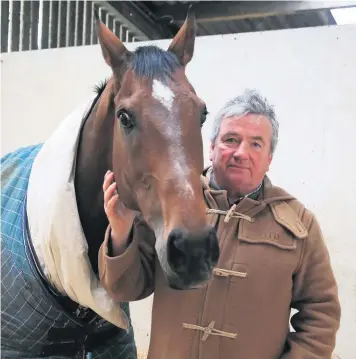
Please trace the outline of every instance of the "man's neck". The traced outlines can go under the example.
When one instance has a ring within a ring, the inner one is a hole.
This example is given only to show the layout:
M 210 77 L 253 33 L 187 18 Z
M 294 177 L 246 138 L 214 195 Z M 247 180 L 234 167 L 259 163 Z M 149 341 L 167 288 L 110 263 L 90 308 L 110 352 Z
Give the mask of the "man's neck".
M 261 190 L 263 181 L 255 188 L 255 189 L 248 193 L 243 195 L 240 195 L 228 196 L 228 200 L 230 205 L 234 203 L 239 203 L 242 199 L 246 198 L 257 199 Z M 211 189 L 212 188 L 218 190 L 224 190 L 224 188 L 222 188 L 217 184 L 212 167 L 209 172 L 210 177 L 209 181 Z
M 238 203 L 245 198 L 255 199 L 259 196 L 262 185 L 263 182 L 261 182 L 254 190 L 244 195 L 240 195 L 229 197 L 228 198 L 230 204 L 236 203 L 236 204 Z

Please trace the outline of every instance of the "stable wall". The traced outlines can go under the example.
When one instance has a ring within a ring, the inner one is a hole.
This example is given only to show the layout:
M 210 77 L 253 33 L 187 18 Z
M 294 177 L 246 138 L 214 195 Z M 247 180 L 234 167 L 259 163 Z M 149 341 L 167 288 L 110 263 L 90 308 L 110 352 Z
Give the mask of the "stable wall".
M 280 139 L 269 175 L 275 184 L 283 187 L 298 198 L 317 215 L 324 233 L 339 287 L 342 310 L 342 319 L 335 352 L 341 359 L 354 359 L 356 355 L 354 343 L 356 336 L 356 263 L 354 258 L 356 250 L 356 193 L 355 146 L 356 120 L 354 102 L 356 98 L 356 26 L 350 25 L 264 32 L 197 38 L 194 59 L 187 69 L 188 76 L 200 97 L 206 101 L 210 114 L 203 129 L 206 163 L 208 163 L 208 138 L 213 116 L 226 100 L 240 93 L 247 87 L 256 88 L 274 104 L 280 124 Z M 103 61 L 99 45 L 83 47 L 4 54 L 1 61 L 1 93 L 2 155 L 16 147 L 44 141 L 71 110 L 92 95 L 92 87 L 110 74 L 110 70 Z M 133 318 L 139 347 L 146 351 L 149 339 L 151 298 L 131 305 Z M 157 45 L 167 48 L 170 41 L 155 41 Z M 130 43 L 127 47 L 131 49 L 140 44 Z

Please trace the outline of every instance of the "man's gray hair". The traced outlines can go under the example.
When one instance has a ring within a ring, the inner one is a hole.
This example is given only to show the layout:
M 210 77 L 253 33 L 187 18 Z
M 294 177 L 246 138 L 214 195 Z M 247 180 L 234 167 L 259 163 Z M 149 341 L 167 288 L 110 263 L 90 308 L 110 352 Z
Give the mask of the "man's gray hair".
M 243 116 L 247 114 L 256 114 L 266 116 L 269 120 L 272 126 L 271 154 L 273 154 L 277 145 L 278 139 L 279 124 L 277 120 L 273 106 L 268 103 L 267 99 L 262 97 L 258 91 L 253 89 L 247 89 L 243 94 L 228 101 L 223 108 L 219 111 L 214 120 L 211 136 L 211 141 L 215 142 L 216 138 L 218 137 L 222 120 L 228 117 Z

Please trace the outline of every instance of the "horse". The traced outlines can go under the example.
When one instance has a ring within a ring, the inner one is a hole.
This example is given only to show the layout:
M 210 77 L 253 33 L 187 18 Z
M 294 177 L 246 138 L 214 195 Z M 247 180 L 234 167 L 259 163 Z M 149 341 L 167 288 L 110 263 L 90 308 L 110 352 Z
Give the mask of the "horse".
M 196 32 L 195 16 L 190 7 L 186 20 L 165 51 L 155 46 L 139 46 L 132 52 L 96 17 L 96 29 L 103 59 L 113 72 L 94 98 L 68 116 L 44 143 L 15 150 L 2 158 L 2 227 L 1 231 L 2 253 L 2 317 L 1 348 L 3 357 L 65 357 L 77 355 L 102 358 L 115 356 L 124 359 L 137 358 L 128 303 L 114 303 L 103 288 L 98 277 L 98 253 L 108 226 L 108 221 L 104 211 L 102 186 L 105 173 L 110 168 L 114 173 L 120 201 L 143 217 L 155 234 L 155 252 L 169 286 L 176 290 L 194 289 L 208 281 L 219 257 L 219 248 L 215 229 L 208 225 L 200 178 L 203 168 L 203 151 L 201 129 L 207 115 L 206 105 L 198 96 L 186 75 L 186 67 L 193 57 Z

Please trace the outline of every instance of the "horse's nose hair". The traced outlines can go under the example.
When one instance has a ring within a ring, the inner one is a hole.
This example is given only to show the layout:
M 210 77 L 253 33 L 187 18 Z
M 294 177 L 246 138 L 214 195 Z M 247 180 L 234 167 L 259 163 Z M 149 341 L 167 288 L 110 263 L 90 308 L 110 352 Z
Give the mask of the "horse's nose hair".
M 186 281 L 198 281 L 211 274 L 210 272 L 217 262 L 219 255 L 219 247 L 216 234 L 215 229 L 211 227 L 206 227 L 202 232 L 192 234 L 183 229 L 179 228 L 172 230 L 168 238 L 167 249 L 168 261 L 171 267 L 178 276 L 186 277 Z

